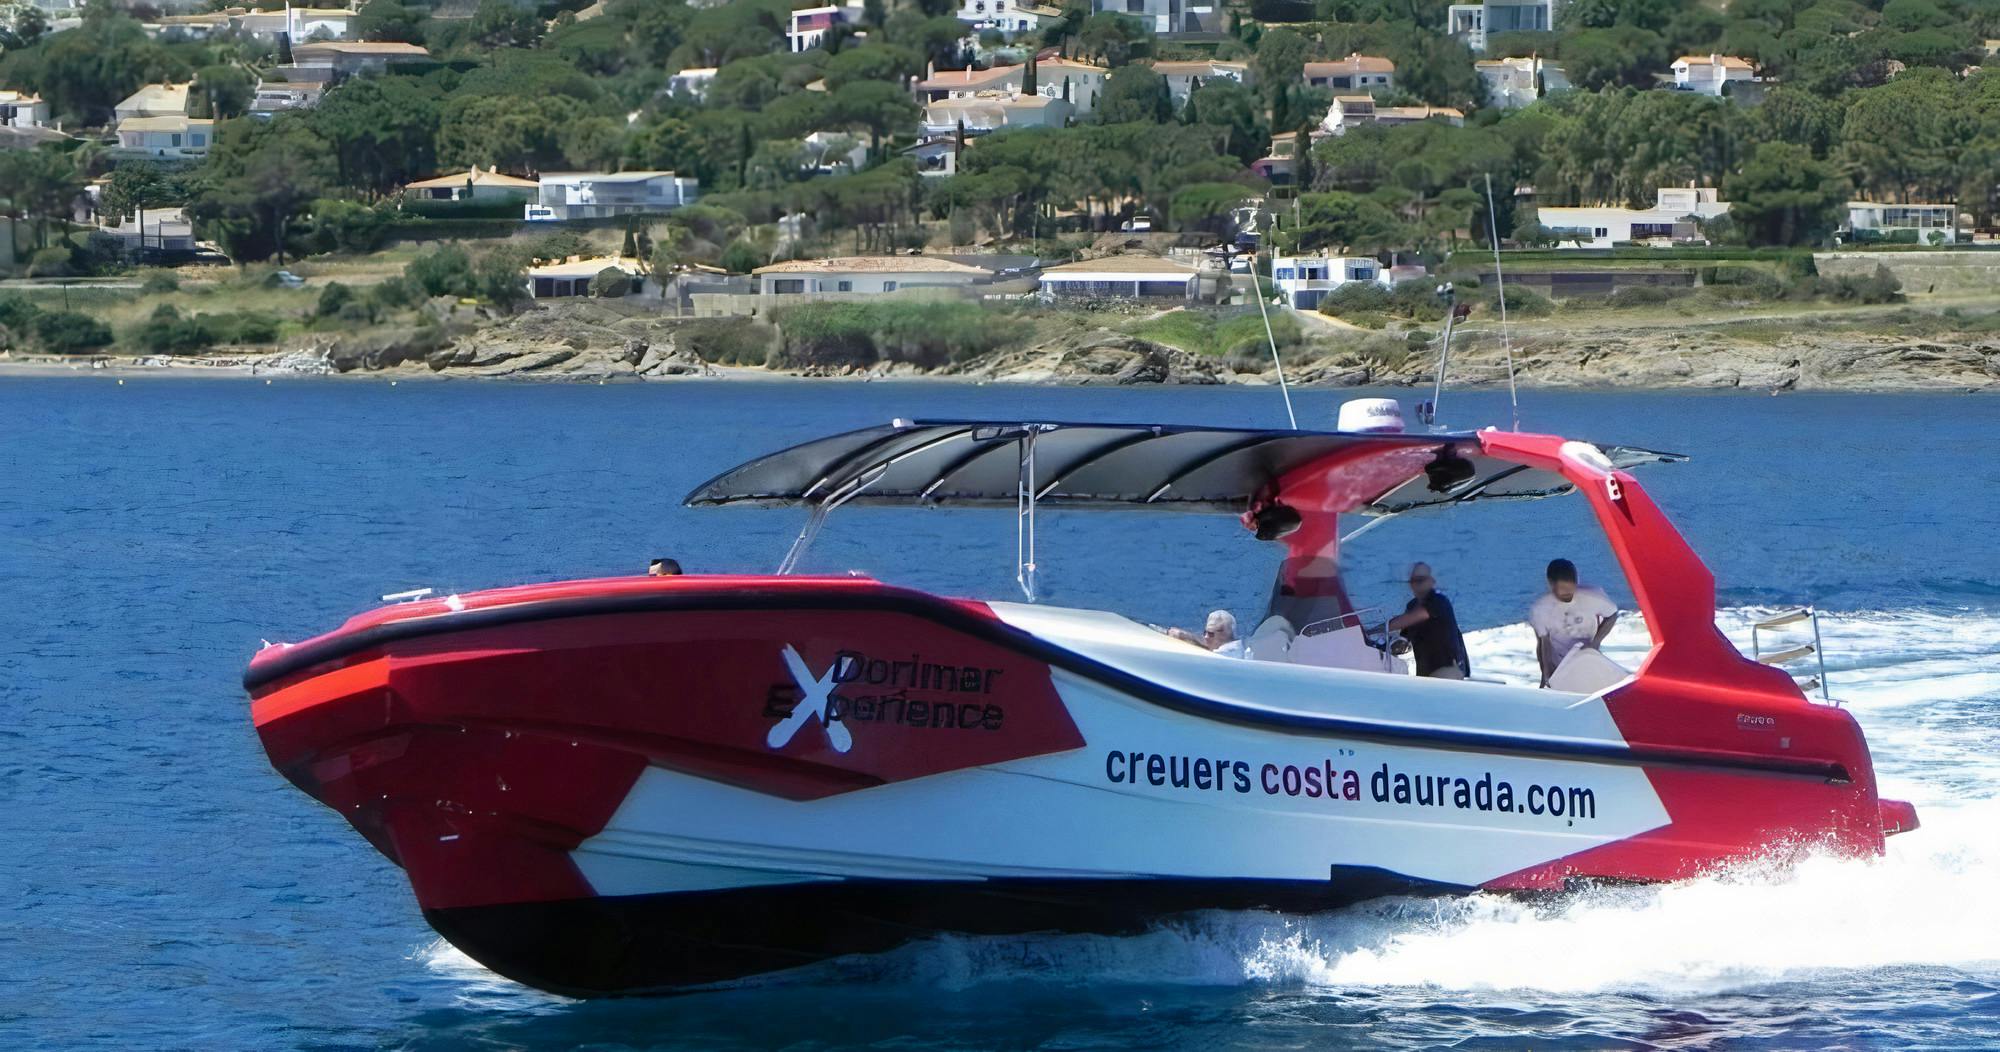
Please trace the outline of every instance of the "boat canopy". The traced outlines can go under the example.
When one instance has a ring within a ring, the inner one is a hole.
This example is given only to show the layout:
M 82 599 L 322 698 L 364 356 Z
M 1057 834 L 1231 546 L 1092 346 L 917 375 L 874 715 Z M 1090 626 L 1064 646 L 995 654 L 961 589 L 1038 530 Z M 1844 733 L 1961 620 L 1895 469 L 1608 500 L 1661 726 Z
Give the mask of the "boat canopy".
M 1573 484 L 1553 472 L 1486 455 L 1476 433 L 1411 434 L 1250 429 L 1148 424 L 902 420 L 806 442 L 750 461 L 703 483 L 685 498 L 689 506 L 835 507 L 845 504 L 884 506 L 1017 507 L 1024 496 L 1047 507 L 1244 514 L 1296 472 L 1324 463 L 1342 475 L 1352 474 L 1359 488 L 1334 511 L 1380 515 L 1477 500 L 1538 498 L 1570 492 Z M 1626 447 L 1601 449 L 1615 468 L 1685 457 Z

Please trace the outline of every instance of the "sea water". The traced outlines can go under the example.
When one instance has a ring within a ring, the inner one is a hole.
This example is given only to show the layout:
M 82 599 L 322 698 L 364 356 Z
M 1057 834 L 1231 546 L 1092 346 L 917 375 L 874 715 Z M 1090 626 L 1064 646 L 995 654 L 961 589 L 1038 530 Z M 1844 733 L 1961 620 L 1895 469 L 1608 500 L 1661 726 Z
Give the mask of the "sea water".
M 809 437 L 904 416 L 1278 425 L 1284 410 L 1270 389 L 1119 390 L 784 382 L 565 387 L 461 383 L 0 380 L 0 978 L 0 1047 L 211 1048 L 1316 1047 L 2000 1047 L 2000 552 L 1994 542 L 2000 401 L 1952 396 L 1541 393 L 1524 395 L 1524 427 L 1690 454 L 1691 464 L 1643 468 L 1639 476 L 1717 572 L 1724 631 L 1747 649 L 1750 621 L 1798 602 L 1821 606 L 1830 684 L 1866 728 L 1885 794 L 1915 801 L 1923 823 L 1873 863 L 1814 858 L 1784 872 L 1748 867 L 1699 881 L 1530 902 L 1498 896 L 1396 899 L 1318 915 L 1203 914 L 1133 937 L 948 938 L 688 997 L 578 1004 L 496 978 L 439 941 L 422 922 L 400 872 L 267 766 L 237 680 L 260 639 L 302 639 L 405 587 L 451 591 L 537 579 L 642 572 L 647 558 L 669 554 L 694 571 L 769 569 L 802 523 L 796 512 L 678 507 L 689 488 L 741 460 Z M 1567 556 L 1629 607 L 1629 596 L 1581 501 L 1567 499 L 1413 516 L 1369 532 L 1346 553 L 1350 585 L 1361 605 L 1395 609 L 1408 560 L 1427 559 L 1458 606 L 1480 674 L 1530 677 L 1532 644 L 1522 621 L 1547 558 Z M 1046 598 L 1184 626 L 1218 606 L 1248 617 L 1260 607 L 1276 559 L 1225 516 L 1045 514 L 1040 557 Z M 804 564 L 957 594 L 1010 598 L 1014 536 L 1010 513 L 850 510 L 837 515 Z M 1456 426 L 1508 425 L 1504 393 L 1448 393 L 1444 417 Z M 1331 421 L 1342 391 L 1298 393 L 1302 421 Z M 1643 626 L 1628 620 L 1607 648 L 1629 662 L 1644 650 Z

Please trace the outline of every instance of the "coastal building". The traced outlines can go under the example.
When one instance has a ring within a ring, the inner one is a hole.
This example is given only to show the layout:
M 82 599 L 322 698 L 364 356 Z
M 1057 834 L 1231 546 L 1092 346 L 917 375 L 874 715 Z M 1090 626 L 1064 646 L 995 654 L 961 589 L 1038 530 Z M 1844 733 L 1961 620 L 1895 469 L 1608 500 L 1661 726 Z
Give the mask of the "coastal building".
M 187 115 L 191 82 L 179 83 L 155 83 L 145 85 L 114 106 L 114 119 L 119 122 L 134 118 L 178 116 Z
M 1251 83 L 1251 70 L 1246 62 L 1207 60 L 1203 61 L 1161 61 L 1152 63 L 1151 69 L 1164 78 L 1175 107 L 1183 106 L 1192 92 L 1200 86 L 1218 80 L 1228 80 L 1243 84 Z
M 1164 36 L 1219 32 L 1222 27 L 1220 0 L 1091 0 L 1092 13 L 1106 12 L 1129 16 L 1140 20 L 1151 33 Z
M 526 280 L 529 293 L 536 300 L 590 296 L 591 283 L 604 271 L 613 268 L 623 273 L 628 283 L 624 295 L 641 296 L 649 291 L 649 282 L 639 260 L 613 256 L 575 259 L 528 268 Z
M 292 42 L 303 42 L 348 39 L 352 34 L 352 26 L 359 13 L 352 8 L 323 8 L 287 7 L 282 9 L 241 11 L 231 16 L 231 27 L 238 32 L 254 37 L 273 38 L 285 33 Z
M 859 256 L 779 262 L 752 271 L 761 297 L 811 297 L 846 294 L 869 295 L 921 289 L 962 289 L 989 276 L 986 270 L 950 260 L 926 256 Z
M 50 120 L 50 106 L 39 96 L 15 90 L 0 90 L 0 127 L 21 128 L 35 128 L 46 127 Z
M 956 17 L 976 30 L 995 29 L 1008 34 L 1031 32 L 1039 29 L 1044 23 L 1062 19 L 1062 13 L 1058 8 L 1018 0 L 961 0 Z
M 1556 27 L 1560 9 L 1559 0 L 1486 0 L 1488 2 L 1451 4 L 1447 11 L 1447 34 L 1462 40 L 1475 52 L 1484 52 L 1492 35 L 1514 32 L 1550 32 Z
M 1551 92 L 1566 90 L 1570 87 L 1562 67 L 1536 56 L 1476 61 L 1475 71 L 1485 85 L 1487 105 L 1503 110 L 1524 107 Z
M 542 173 L 536 198 L 525 206 L 524 218 L 529 221 L 558 221 L 627 215 L 662 214 L 695 202 L 700 191 L 694 177 L 681 177 L 670 171 L 637 171 L 616 173 Z
M 323 96 L 327 85 L 321 81 L 259 81 L 248 110 L 250 116 L 267 119 L 280 112 L 309 109 L 317 105 Z
M 974 95 L 984 92 L 1021 92 L 1024 82 L 1025 65 L 997 65 L 987 69 L 973 69 L 942 71 L 933 70 L 915 86 L 918 101 L 925 104 L 957 97 Z
M 1251 170 L 1275 185 L 1290 185 L 1294 180 L 1299 151 L 1298 132 L 1283 132 L 1272 135 L 1269 154 L 1251 163 Z M 1307 149 L 1326 138 L 1329 133 L 1322 129 L 1312 129 Z
M 1336 135 L 1344 134 L 1353 127 L 1365 124 L 1396 125 L 1434 119 L 1442 120 L 1455 126 L 1463 126 L 1464 112 L 1452 107 L 1414 106 L 1379 106 L 1370 95 L 1336 96 L 1320 126 L 1325 133 Z
M 213 140 L 215 121 L 211 119 L 192 118 L 181 116 L 135 117 L 120 121 L 115 129 L 118 142 L 117 152 L 126 157 L 143 157 L 162 160 L 195 159 L 205 156 Z
M 1045 268 L 1041 274 L 1040 297 L 1052 301 L 1086 299 L 1122 298 L 1168 300 L 1186 300 L 1193 297 L 1198 277 L 1197 269 L 1157 256 L 1134 254 L 1122 254 L 1097 259 L 1074 262 Z
M 947 133 L 935 136 L 928 136 L 901 151 L 902 155 L 913 159 L 921 176 L 932 177 L 943 177 L 956 174 L 960 147 L 954 133 Z
M 1739 57 L 1712 54 L 1705 56 L 1684 56 L 1672 63 L 1675 89 L 1713 96 L 1722 96 L 1731 84 L 1757 80 L 1753 64 L 1749 60 Z
M 1913 203 L 1891 204 L 1851 200 L 1847 205 L 1847 218 L 1841 233 L 1851 241 L 1912 241 L 1923 244 L 1956 242 L 1959 238 L 1958 205 L 1949 203 Z
M 1339 93 L 1366 92 L 1391 89 L 1394 85 L 1395 64 L 1387 58 L 1354 53 L 1343 59 L 1329 62 L 1305 62 L 1301 76 L 1307 86 L 1329 89 Z
M 301 73 L 286 72 L 286 79 L 336 81 L 364 73 L 379 72 L 393 65 L 430 62 L 430 53 L 422 46 L 399 42 L 348 41 L 323 41 L 293 46 L 293 64 Z
M 802 144 L 806 160 L 805 169 L 821 174 L 836 174 L 857 172 L 866 167 L 868 160 L 868 134 L 861 130 L 823 130 L 814 132 L 804 137 Z
M 455 201 L 527 201 L 538 196 L 540 184 L 535 180 L 503 174 L 492 168 L 482 169 L 475 165 L 468 171 L 447 174 L 410 183 L 404 187 L 404 198 L 410 200 Z
M 1714 188 L 1662 188 L 1657 190 L 1656 205 L 1645 210 L 1620 207 L 1539 207 L 1537 220 L 1542 227 L 1560 239 L 1558 248 L 1609 248 L 1621 243 L 1639 242 L 1662 246 L 1703 239 L 1698 223 L 1727 214 L 1729 207 Z
M 849 3 L 793 9 L 790 14 L 788 33 L 789 50 L 793 53 L 801 53 L 821 46 L 826 36 L 835 26 L 860 23 L 864 8 L 860 0 L 853 0 Z
M 149 260 L 170 259 L 192 255 L 197 249 L 192 224 L 180 207 L 146 209 L 131 217 L 121 217 L 116 222 L 104 223 L 102 214 L 91 235 L 93 242 L 109 246 L 123 258 L 130 260 Z
M 1387 269 L 1374 257 L 1350 257 L 1320 254 L 1301 256 L 1276 255 L 1272 259 L 1272 281 L 1288 306 L 1302 310 L 1316 310 L 1324 297 L 1345 285 L 1356 283 L 1372 284 L 1389 287 L 1390 279 Z
M 1069 103 L 1059 98 L 1010 92 L 984 92 L 971 96 L 950 98 L 928 104 L 925 108 L 922 131 L 925 136 L 953 135 L 961 127 L 967 135 L 980 135 L 1005 128 L 1044 127 L 1060 128 L 1066 126 L 1075 112 Z
M 1043 98 L 1067 102 L 1071 112 L 1080 117 L 1090 114 L 1109 74 L 1107 69 L 1054 56 L 1037 59 L 1035 92 Z M 916 85 L 918 100 L 923 103 L 998 93 L 1022 93 L 1025 82 L 1025 65 L 997 65 L 983 70 L 933 71 Z
M 699 101 L 704 100 L 719 70 L 714 67 L 696 67 L 683 69 L 668 78 L 666 89 L 668 95 L 680 96 Z

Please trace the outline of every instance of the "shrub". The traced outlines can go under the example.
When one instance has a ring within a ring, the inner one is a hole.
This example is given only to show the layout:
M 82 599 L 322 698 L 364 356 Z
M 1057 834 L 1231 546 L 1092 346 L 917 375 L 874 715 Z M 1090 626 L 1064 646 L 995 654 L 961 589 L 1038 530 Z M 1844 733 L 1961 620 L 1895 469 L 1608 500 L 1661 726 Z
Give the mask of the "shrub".
M 112 343 L 113 333 L 109 326 L 89 316 L 75 312 L 59 311 L 40 313 L 33 318 L 32 327 L 35 340 L 42 350 L 58 354 L 74 354 L 105 347 Z
M 452 245 L 445 245 L 415 257 L 405 266 L 404 277 L 418 290 L 429 297 L 471 295 L 473 283 L 471 258 L 461 249 Z
M 589 295 L 596 298 L 617 298 L 625 296 L 631 290 L 632 278 L 622 269 L 615 266 L 607 266 L 592 277 L 588 287 Z
M 203 318 L 185 318 L 172 304 L 161 304 L 133 334 L 133 341 L 147 352 L 157 354 L 189 354 L 208 348 L 216 342 L 216 337 Z
M 371 251 L 380 245 L 394 216 L 390 210 L 341 199 L 322 199 L 314 204 L 311 232 L 307 242 L 318 252 L 338 251 L 360 253 Z
M 747 274 L 766 263 L 766 253 L 744 239 L 738 238 L 730 243 L 720 256 L 717 265 L 727 272 L 735 274 Z
M 573 256 L 591 256 L 599 253 L 597 247 L 586 238 L 574 231 L 558 230 L 530 242 L 526 251 L 535 263 L 557 262 Z
M 315 308 L 315 315 L 322 318 L 336 316 L 356 298 L 349 287 L 335 280 L 323 287 Z
M 150 295 L 162 295 L 179 291 L 181 282 L 172 271 L 159 270 L 149 274 L 140 287 L 143 294 Z
M 0 328 L 19 333 L 26 333 L 34 320 L 41 312 L 30 299 L 17 293 L 0 295 Z
M 58 246 L 51 246 L 35 251 L 29 259 L 26 274 L 31 277 L 59 277 L 71 275 L 71 254 L 69 250 Z
M 677 334 L 682 344 L 706 361 L 734 365 L 764 365 L 771 354 L 776 334 L 771 325 L 755 319 L 718 318 L 691 320 L 680 325 Z
M 419 290 L 416 284 L 407 277 L 395 276 L 386 279 L 369 288 L 367 297 L 371 304 L 379 308 L 393 310 L 407 307 L 415 303 L 419 295 Z

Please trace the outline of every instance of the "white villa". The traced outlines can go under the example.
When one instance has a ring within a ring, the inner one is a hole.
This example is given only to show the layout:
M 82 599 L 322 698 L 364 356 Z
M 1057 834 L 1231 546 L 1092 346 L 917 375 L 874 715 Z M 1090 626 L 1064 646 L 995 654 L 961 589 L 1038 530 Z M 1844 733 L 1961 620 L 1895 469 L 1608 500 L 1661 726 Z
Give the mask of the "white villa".
M 144 86 L 114 106 L 114 116 L 118 123 L 133 118 L 147 117 L 186 116 L 191 82 L 183 83 L 155 83 Z
M 1329 62 L 1306 62 L 1303 67 L 1302 78 L 1308 86 L 1330 89 L 1342 93 L 1393 88 L 1395 64 L 1387 58 L 1354 53 L 1343 59 Z
M 668 78 L 666 89 L 666 94 L 685 96 L 698 101 L 705 99 L 710 86 L 718 73 L 718 69 L 714 67 L 695 67 L 682 69 Z
M 1139 19 L 1151 33 L 1161 35 L 1210 31 L 1219 27 L 1220 0 L 1095 0 L 1091 0 L 1092 13 L 1111 12 Z
M 1947 244 L 1958 240 L 1958 206 L 1954 204 L 1936 204 L 1916 203 L 1890 204 L 1862 201 L 1850 201 L 1847 205 L 1847 220 L 1842 229 L 1851 238 L 1861 234 L 1861 239 L 1883 239 L 1891 237 L 1900 231 L 1914 231 L 1918 242 L 1928 244 L 1937 236 Z
M 1175 107 L 1183 106 L 1196 86 L 1222 79 L 1248 85 L 1251 81 L 1251 70 L 1246 62 L 1209 60 L 1205 61 L 1159 61 L 1151 64 L 1152 71 L 1164 77 Z
M 917 288 L 962 288 L 987 276 L 987 270 L 945 259 L 921 256 L 861 256 L 779 262 L 753 270 L 760 296 L 810 296 L 828 294 L 881 294 Z
M 638 260 L 615 256 L 569 260 L 529 268 L 526 276 L 528 292 L 535 299 L 580 297 L 589 295 L 591 282 L 604 270 L 615 268 L 624 273 L 629 283 L 626 296 L 644 295 L 649 289 L 649 282 Z
M 503 174 L 492 168 L 482 169 L 475 165 L 468 171 L 447 174 L 428 179 L 411 182 L 404 187 L 404 197 L 413 199 L 455 201 L 526 201 L 538 196 L 540 184 L 534 180 Z
M 1035 127 L 1064 127 L 1075 112 L 1070 104 L 1058 98 L 1005 92 L 983 92 L 971 96 L 955 97 L 930 103 L 925 108 L 922 130 L 927 137 L 954 135 L 961 125 L 969 135 L 982 134 L 1006 128 Z
M 108 224 L 102 222 L 93 230 L 93 237 L 107 239 L 116 244 L 121 254 L 129 259 L 151 254 L 171 254 L 192 253 L 197 249 L 191 222 L 180 207 L 147 209 L 133 217 Z
M 1197 270 L 1158 256 L 1122 254 L 1046 267 L 1040 275 L 1040 297 L 1049 300 L 1111 298 L 1169 299 L 1182 300 L 1192 298 L 1198 276 Z
M 1683 56 L 1672 64 L 1675 89 L 1713 96 L 1721 96 L 1729 83 L 1756 81 L 1754 66 L 1749 60 L 1739 57 L 1712 54 L 1705 56 Z
M 1055 7 L 1016 0 L 961 0 L 956 17 L 976 29 L 997 29 L 1005 33 L 1021 33 L 1039 29 L 1044 21 L 1061 19 L 1063 13 Z
M 1461 39 L 1475 52 L 1484 52 L 1490 35 L 1511 32 L 1546 32 L 1555 29 L 1560 8 L 1558 0 L 1489 0 L 1479 3 L 1460 3 L 1450 5 L 1447 12 L 1447 34 Z
M 361 73 L 378 72 L 393 64 L 428 61 L 431 57 L 427 49 L 413 44 L 397 42 L 324 41 L 297 45 L 293 49 L 293 66 L 300 70 L 319 74 L 318 79 L 338 79 Z
M 859 22 L 863 11 L 863 4 L 858 0 L 850 0 L 844 4 L 799 8 L 791 11 L 788 32 L 789 50 L 794 53 L 800 53 L 821 46 L 826 35 L 836 24 Z
M 1441 119 L 1455 126 L 1463 126 L 1464 112 L 1452 107 L 1412 106 L 1379 106 L 1371 96 L 1336 96 L 1320 128 L 1330 134 L 1339 135 L 1360 124 L 1404 124 L 1433 119 Z
M 128 156 L 142 156 L 158 159 L 191 159 L 205 156 L 212 144 L 216 122 L 212 119 L 191 118 L 182 116 L 134 117 L 119 122 L 116 131 L 119 152 Z
M 536 198 L 525 205 L 524 218 L 529 221 L 555 221 L 628 215 L 664 213 L 694 202 L 700 193 L 694 177 L 681 177 L 670 171 L 637 171 L 616 173 L 542 173 Z
M 28 94 L 15 90 L 0 90 L 0 127 L 27 128 L 45 127 L 49 122 L 51 114 L 49 105 L 38 96 Z
M 1566 90 L 1570 87 L 1562 67 L 1537 56 L 1476 61 L 1475 71 L 1485 84 L 1488 105 L 1504 110 L 1525 107 L 1550 92 Z
M 1272 282 L 1279 290 L 1288 306 L 1302 310 L 1315 310 L 1326 295 L 1349 283 L 1371 283 L 1387 287 L 1391 284 L 1388 269 L 1373 257 L 1345 257 L 1320 254 L 1308 256 L 1273 256 L 1272 261 Z
M 1037 94 L 1043 98 L 1061 101 L 1066 98 L 1074 115 L 1084 116 L 1090 113 L 1109 73 L 1108 69 L 1061 58 L 1050 58 L 1037 61 Z M 933 71 L 915 86 L 920 103 L 993 93 L 1020 93 L 1024 87 L 1025 65 L 1007 65 L 983 70 Z
M 1617 207 L 1539 207 L 1537 220 L 1543 228 L 1561 238 L 1559 248 L 1610 248 L 1621 242 L 1645 242 L 1669 244 L 1701 239 L 1698 221 L 1726 215 L 1730 207 L 1720 199 L 1715 188 L 1658 188 L 1655 206 L 1646 210 Z

